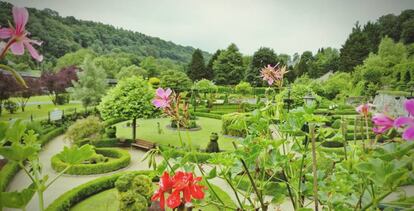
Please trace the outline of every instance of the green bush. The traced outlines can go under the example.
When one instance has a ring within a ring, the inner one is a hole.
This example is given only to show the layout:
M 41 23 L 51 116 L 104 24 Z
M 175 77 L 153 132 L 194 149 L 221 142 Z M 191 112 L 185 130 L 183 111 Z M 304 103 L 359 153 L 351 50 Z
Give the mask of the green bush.
M 214 132 L 212 133 L 211 133 L 210 137 L 210 141 L 206 149 L 206 152 L 211 153 L 221 152 L 220 151 L 218 141 L 218 134 Z
M 129 173 L 117 178 L 119 179 L 115 182 L 115 186 L 119 193 L 120 199 L 120 210 L 147 210 L 149 200 L 153 192 L 153 188 L 151 179 L 145 175 L 138 175 Z
M 74 188 L 66 192 L 54 201 L 47 207 L 46 211 L 66 211 L 76 204 L 89 197 L 102 191 L 104 191 L 115 187 L 115 182 L 118 178 L 127 173 L 121 172 L 108 176 L 100 177 L 100 178 L 93 180 L 81 185 Z M 134 171 L 133 173 L 138 175 L 147 175 L 151 176 L 155 173 L 152 171 Z
M 12 114 L 16 112 L 18 108 L 18 104 L 13 101 L 9 100 L 8 100 L 3 103 L 4 109 L 8 111 L 11 115 Z
M 98 174 L 110 172 L 123 168 L 129 165 L 131 159 L 130 154 L 126 151 L 121 149 L 107 148 L 96 148 L 96 153 L 103 155 L 110 158 L 108 162 L 104 162 L 93 164 L 80 164 L 72 166 L 65 174 L 80 175 L 85 175 Z M 67 167 L 67 164 L 61 161 L 56 154 L 51 159 L 52 168 L 56 171 L 59 172 L 63 170 Z
M 110 126 L 112 127 L 108 127 L 105 129 L 105 133 L 108 138 L 116 138 L 116 134 L 117 130 L 116 131 L 116 126 Z
M 139 194 L 138 194 L 132 190 L 128 190 L 130 191 L 119 193 L 120 206 L 119 209 L 123 211 L 144 211 L 148 210 L 148 200 L 143 196 Z
M 29 131 L 29 130 L 33 130 L 35 133 L 36 134 L 42 135 L 44 130 L 43 129 L 43 128 L 40 122 L 38 121 L 30 121 L 28 122 L 27 122 L 26 126 L 26 130 Z
M 197 162 L 204 163 L 211 159 L 212 157 L 211 153 L 196 151 L 197 152 L 192 152 L 191 154 L 187 151 L 179 149 L 173 149 L 169 147 L 165 146 L 159 146 L 161 150 L 168 152 L 169 155 L 174 158 L 177 157 L 182 157 L 188 155 L 190 156 L 189 159 L 190 162 Z M 228 153 L 226 152 L 219 152 L 222 153 Z
M 79 142 L 78 145 L 83 146 L 81 145 L 88 144 L 93 145 L 93 146 L 102 148 L 103 147 L 129 147 L 134 141 L 131 139 L 127 139 L 111 138 L 107 138 L 105 139 L 95 140 L 85 139 Z
M 98 117 L 92 116 L 86 117 L 88 118 L 78 120 L 72 125 L 69 127 L 65 135 L 66 137 L 74 143 L 76 143 L 86 138 L 95 139 L 99 139 L 100 137 L 100 132 L 102 131 L 103 127 L 102 123 L 101 122 Z
M 108 119 L 102 122 L 103 126 L 106 127 L 116 124 L 120 122 L 122 122 L 126 120 L 123 118 L 110 118 L 112 119 Z
M 331 127 L 335 129 L 339 129 L 341 126 L 341 120 L 340 119 L 336 119 L 332 124 L 332 126 Z
M 245 125 L 249 125 L 249 114 L 247 113 L 231 113 L 222 116 L 222 133 L 226 135 L 241 137 L 244 137 L 246 134 Z

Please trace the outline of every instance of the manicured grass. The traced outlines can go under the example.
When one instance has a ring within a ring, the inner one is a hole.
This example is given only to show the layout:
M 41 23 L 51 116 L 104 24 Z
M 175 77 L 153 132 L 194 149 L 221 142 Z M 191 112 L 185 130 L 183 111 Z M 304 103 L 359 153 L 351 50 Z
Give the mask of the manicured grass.
M 48 95 L 42 95 L 40 96 L 36 96 L 30 97 L 28 102 L 47 102 L 52 103 L 51 99 L 50 98 Z M 18 99 L 19 98 L 11 98 L 9 99 L 15 102 L 19 102 Z
M 10 119 L 21 118 L 19 119 L 29 120 L 32 114 L 34 119 L 44 119 L 48 118 L 48 112 L 57 109 L 61 110 L 65 110 L 65 113 L 70 112 L 71 114 L 74 110 L 76 108 L 78 112 L 82 110 L 83 110 L 83 108 L 81 104 L 75 103 L 68 103 L 70 104 L 60 105 L 56 106 L 52 104 L 42 104 L 40 108 L 40 109 L 35 105 L 27 105 L 25 109 L 25 112 L 21 112 L 20 107 L 19 110 L 15 112 L 17 113 L 12 114 L 8 113 L 3 107 L 2 115 L 0 117 L 0 121 L 6 121 Z
M 75 206 L 70 209 L 70 211 L 85 211 L 98 210 L 113 211 L 117 211 L 119 207 L 118 192 L 115 188 L 98 193 L 92 196 L 75 205 Z M 235 207 L 235 205 L 231 198 L 222 190 L 217 187 L 213 185 L 213 188 L 226 205 L 233 207 Z M 219 209 L 215 206 L 211 205 L 202 208 L 203 211 L 214 211 Z M 170 208 L 165 210 L 171 210 Z
M 168 129 L 165 127 L 170 124 L 170 119 L 166 118 L 160 118 L 158 119 L 138 120 L 137 122 L 139 126 L 137 128 L 137 138 L 153 142 L 164 145 L 169 145 L 180 146 L 180 143 L 177 131 Z M 201 149 L 205 149 L 209 141 L 210 134 L 213 132 L 216 132 L 220 134 L 222 125 L 221 120 L 199 117 L 197 120 L 197 124 L 201 126 L 202 129 L 198 131 L 180 131 L 184 143 L 188 143 L 187 134 L 191 137 L 192 145 L 201 147 Z M 132 127 L 126 127 L 126 122 L 122 122 L 117 124 L 117 137 L 122 138 L 132 138 Z M 232 150 L 233 148 L 232 141 L 235 139 L 227 137 L 220 135 L 218 140 L 220 149 L 225 150 Z M 161 126 L 162 132 L 160 135 L 158 132 L 157 121 Z
M 100 210 L 113 211 L 117 211 L 119 207 L 118 192 L 115 188 L 107 190 L 106 190 L 92 196 L 77 204 L 69 210 L 74 211 L 83 211 Z

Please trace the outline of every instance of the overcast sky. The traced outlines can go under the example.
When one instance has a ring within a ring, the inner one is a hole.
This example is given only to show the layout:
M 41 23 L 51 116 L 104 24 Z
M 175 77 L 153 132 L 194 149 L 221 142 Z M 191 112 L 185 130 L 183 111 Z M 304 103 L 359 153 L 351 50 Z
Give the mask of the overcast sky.
M 183 45 L 189 45 L 210 52 L 227 47 L 232 42 L 236 43 L 242 53 L 251 54 L 261 46 L 271 47 L 278 53 L 286 53 L 291 54 L 308 50 L 315 51 L 319 48 L 329 46 L 339 48 L 345 41 L 356 21 L 364 23 L 370 20 L 374 21 L 382 15 L 390 13 L 398 14 L 405 9 L 414 9 L 414 0 L 66 0 L 14 0 L 9 2 L 19 6 L 33 7 L 41 9 L 50 8 L 57 11 L 63 16 L 73 16 L 79 19 L 96 21 L 158 37 Z

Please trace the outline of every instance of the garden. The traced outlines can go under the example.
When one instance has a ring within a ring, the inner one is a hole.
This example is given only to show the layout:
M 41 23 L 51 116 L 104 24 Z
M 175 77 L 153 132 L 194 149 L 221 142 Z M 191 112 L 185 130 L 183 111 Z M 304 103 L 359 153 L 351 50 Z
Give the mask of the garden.
M 175 210 L 219 210 L 366 211 L 370 210 L 401 211 L 414 211 L 414 10 L 405 10 L 396 16 L 392 14 L 381 16 L 376 23 L 369 22 L 362 27 L 357 23 L 341 49 L 322 48 L 315 54 L 307 50 L 301 55 L 276 54 L 272 48 L 261 47 L 252 55 L 243 55 L 234 43 L 213 54 L 189 47 L 191 51 L 179 45 L 96 22 L 78 20 L 73 17 L 63 17 L 49 9 L 41 10 L 16 6 L 5 2 L 0 2 L 0 140 L 0 210 L 71 211 L 104 210 L 108 211 Z M 45 36 L 42 21 L 51 24 L 52 29 L 72 30 L 61 47 L 54 46 L 54 31 Z M 141 53 L 151 48 L 144 43 L 151 43 L 160 49 L 158 57 Z M 390 33 L 387 21 L 394 21 L 401 26 Z M 140 45 L 138 39 L 150 39 L 141 43 L 144 48 L 134 49 L 127 46 Z M 99 36 L 108 31 L 108 38 Z M 123 41 L 112 41 L 125 36 Z M 86 32 L 77 35 L 78 30 Z

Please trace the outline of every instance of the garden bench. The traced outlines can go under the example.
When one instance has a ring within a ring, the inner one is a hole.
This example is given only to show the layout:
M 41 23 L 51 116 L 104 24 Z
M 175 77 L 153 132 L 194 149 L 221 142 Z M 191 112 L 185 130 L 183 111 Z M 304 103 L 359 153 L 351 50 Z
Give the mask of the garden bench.
M 137 139 L 134 144 L 133 142 L 131 145 L 137 148 L 139 148 L 143 149 L 148 150 L 155 148 L 155 144 L 151 142 L 143 140 Z

